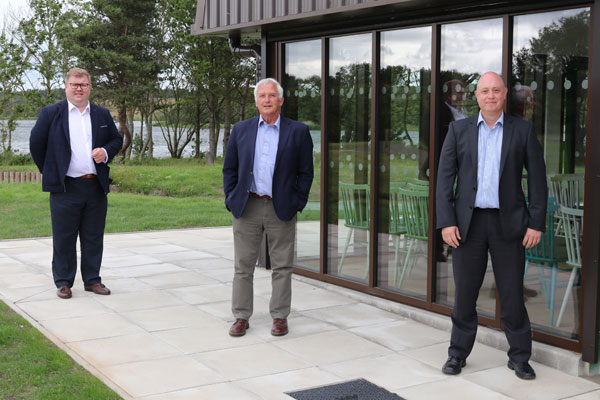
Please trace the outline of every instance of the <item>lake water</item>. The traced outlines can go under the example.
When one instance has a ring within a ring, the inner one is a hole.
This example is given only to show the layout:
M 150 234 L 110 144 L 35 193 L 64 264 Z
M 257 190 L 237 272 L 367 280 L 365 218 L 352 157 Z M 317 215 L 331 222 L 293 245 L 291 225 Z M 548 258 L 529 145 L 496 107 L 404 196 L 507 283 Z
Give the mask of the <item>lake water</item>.
M 12 135 L 12 145 L 13 149 L 17 150 L 19 154 L 29 154 L 29 138 L 31 130 L 35 124 L 36 120 L 21 120 L 16 123 L 18 123 L 17 128 Z M 160 127 L 154 126 L 152 130 L 154 143 L 154 158 L 169 158 L 170 154 L 165 140 Z M 205 129 L 201 131 L 201 142 L 200 147 L 202 152 L 208 151 L 208 130 Z M 311 134 L 315 148 L 315 152 L 320 153 L 320 144 L 321 136 L 320 131 L 311 131 Z M 183 157 L 191 157 L 193 150 L 193 143 L 189 143 L 184 150 Z M 222 138 L 223 132 L 221 131 L 218 145 L 217 146 L 217 156 L 222 156 Z M 137 135 L 140 129 L 141 121 L 134 121 L 134 128 Z
M 12 135 L 12 148 L 18 150 L 19 154 L 29 154 L 29 138 L 31 130 L 35 124 L 36 120 L 20 120 L 16 129 Z M 154 126 L 152 130 L 154 143 L 154 158 L 169 158 L 170 154 L 165 140 L 160 127 Z M 202 152 L 208 151 L 208 130 L 201 130 L 201 143 L 200 147 Z M 191 157 L 193 150 L 193 143 L 189 143 L 184 150 L 183 157 Z M 217 148 L 217 155 L 222 156 L 222 130 Z M 134 127 L 136 134 L 139 134 L 141 123 L 140 121 L 134 121 Z

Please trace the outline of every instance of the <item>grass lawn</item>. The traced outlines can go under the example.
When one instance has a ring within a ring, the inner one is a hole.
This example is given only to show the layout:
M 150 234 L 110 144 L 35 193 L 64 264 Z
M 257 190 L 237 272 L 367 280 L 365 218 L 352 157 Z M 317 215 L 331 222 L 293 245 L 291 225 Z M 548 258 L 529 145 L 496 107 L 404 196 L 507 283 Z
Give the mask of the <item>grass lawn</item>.
M 209 226 L 225 226 L 231 224 L 231 215 L 226 209 L 221 198 L 216 198 L 195 196 L 189 197 L 170 197 L 154 195 L 144 195 L 118 192 L 109 194 L 108 199 L 109 204 L 107 218 L 106 233 L 127 232 Z M 51 236 L 51 224 L 49 204 L 49 194 L 41 191 L 40 185 L 35 183 L 0 185 L 0 220 L 11 222 L 7 224 L 0 224 L 0 240 L 7 239 Z
M 47 339 L 23 318 L 15 313 L 6 305 L 0 301 L 0 399 L 36 399 L 53 400 L 76 399 L 96 400 L 105 399 L 122 399 L 98 379 L 92 375 Z
M 226 226 L 231 224 L 231 215 L 224 206 L 224 196 L 222 188 L 222 161 L 208 167 L 201 161 L 187 159 L 181 160 L 168 159 L 147 161 L 142 164 L 130 161 L 125 164 L 113 165 L 111 169 L 111 176 L 116 187 L 108 196 L 108 208 L 106 233 L 172 229 L 195 227 Z M 51 236 L 51 226 L 48 193 L 42 192 L 40 183 L 22 183 L 20 184 L 0 184 L 0 220 L 11 222 L 7 224 L 0 224 L 0 240 L 8 239 Z M 298 220 L 319 220 L 319 211 L 306 210 L 298 216 Z M 20 166 L 20 170 L 34 170 L 33 166 Z

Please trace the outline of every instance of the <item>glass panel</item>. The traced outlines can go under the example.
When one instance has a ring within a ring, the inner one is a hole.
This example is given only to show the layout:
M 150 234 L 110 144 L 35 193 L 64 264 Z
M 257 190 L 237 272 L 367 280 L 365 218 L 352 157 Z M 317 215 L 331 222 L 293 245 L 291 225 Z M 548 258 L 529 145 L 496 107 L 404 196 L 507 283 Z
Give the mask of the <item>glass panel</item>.
M 429 130 L 431 67 L 431 27 L 381 32 L 381 62 L 379 100 L 379 150 L 380 164 L 378 173 L 380 178 L 379 213 L 378 286 L 424 299 L 427 293 L 427 278 L 429 162 Z M 419 221 L 411 225 L 406 221 Z M 411 189 L 410 193 L 399 189 Z
M 313 141 L 314 168 L 315 174 L 307 205 L 303 212 L 298 214 L 296 256 L 296 266 L 316 271 L 320 271 L 320 226 L 321 144 L 321 39 L 299 42 L 285 44 L 285 72 L 283 85 L 285 90 L 284 112 L 287 117 L 300 121 L 308 125 L 310 130 Z
M 371 59 L 372 37 L 370 33 L 330 39 L 328 90 L 328 122 L 327 126 L 329 163 L 327 167 L 328 179 L 328 273 L 361 282 L 366 282 L 368 275 L 369 212 L 370 130 L 371 82 Z
M 474 93 L 479 77 L 487 71 L 502 72 L 502 19 L 492 19 L 446 25 L 442 26 L 441 38 L 440 86 L 438 94 L 440 98 L 438 122 L 440 128 L 437 133 L 439 146 L 436 151 L 438 156 L 450 122 L 470 116 L 476 115 L 479 111 Z M 454 284 L 452 272 L 452 261 L 451 249 L 442 242 L 440 230 L 436 232 L 437 279 L 436 284 L 436 302 L 450 306 L 454 304 Z M 477 314 L 495 318 L 495 285 L 490 262 L 477 302 Z
M 538 330 L 573 339 L 578 338 L 581 291 L 581 264 L 577 258 L 580 247 L 583 206 L 583 180 L 585 165 L 585 138 L 587 109 L 589 34 L 590 12 L 589 8 L 576 9 L 520 16 L 514 18 L 512 85 L 509 95 L 511 113 L 533 121 L 537 136 L 544 149 L 550 192 L 547 225 L 540 244 L 532 251 L 525 252 L 528 262 L 525 277 L 527 292 L 538 295 L 528 299 L 527 306 L 532 324 Z M 560 211 L 559 204 L 580 211 L 567 214 Z M 571 248 L 575 251 L 567 252 Z

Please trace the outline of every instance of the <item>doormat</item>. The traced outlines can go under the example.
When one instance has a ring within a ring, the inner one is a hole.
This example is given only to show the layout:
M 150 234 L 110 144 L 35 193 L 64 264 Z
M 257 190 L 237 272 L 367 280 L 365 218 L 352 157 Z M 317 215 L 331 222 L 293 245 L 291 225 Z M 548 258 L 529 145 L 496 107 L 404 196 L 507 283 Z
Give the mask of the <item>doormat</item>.
M 286 394 L 297 400 L 404 400 L 403 398 L 380 387 L 375 385 L 368 381 L 363 379 L 358 379 L 350 381 L 292 392 L 287 392 Z

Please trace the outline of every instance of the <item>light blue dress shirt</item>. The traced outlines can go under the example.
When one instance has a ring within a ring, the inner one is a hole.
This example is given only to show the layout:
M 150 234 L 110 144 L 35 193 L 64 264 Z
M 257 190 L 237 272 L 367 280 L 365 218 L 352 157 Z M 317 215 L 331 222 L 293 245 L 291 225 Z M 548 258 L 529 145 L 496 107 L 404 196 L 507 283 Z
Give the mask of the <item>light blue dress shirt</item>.
M 499 208 L 499 173 L 500 167 L 503 132 L 504 115 L 503 112 L 491 130 L 485 122 L 480 111 L 478 119 L 478 153 L 477 176 L 477 191 L 475 201 L 475 207 L 482 208 Z
M 274 125 L 269 125 L 260 115 L 258 124 L 253 169 L 253 182 L 250 191 L 260 195 L 265 195 L 272 196 L 272 184 L 279 139 L 280 115 Z

